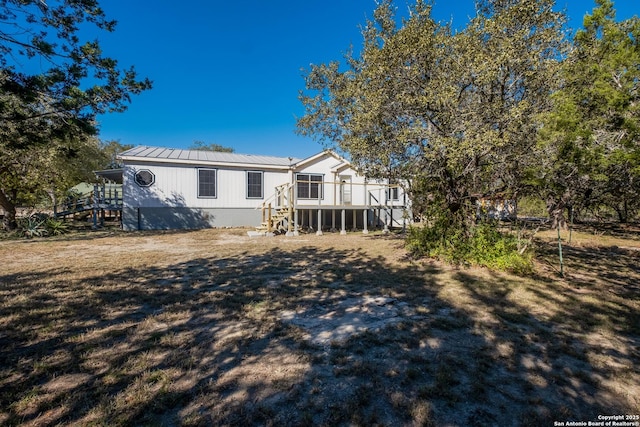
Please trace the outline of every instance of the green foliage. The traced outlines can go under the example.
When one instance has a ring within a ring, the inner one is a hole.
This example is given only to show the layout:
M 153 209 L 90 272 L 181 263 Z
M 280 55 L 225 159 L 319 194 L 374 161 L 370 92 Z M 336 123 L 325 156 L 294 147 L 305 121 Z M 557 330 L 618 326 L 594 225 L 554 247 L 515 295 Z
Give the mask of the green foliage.
M 232 153 L 235 151 L 234 148 L 229 147 L 225 147 L 221 145 L 213 143 L 208 144 L 203 141 L 198 140 L 193 143 L 189 148 L 191 150 L 211 151 L 216 152 L 223 152 Z
M 42 200 L 47 200 L 46 206 L 52 207 L 54 201 L 65 199 L 67 190 L 75 184 L 85 181 L 91 181 L 95 179 L 94 171 L 103 168 L 107 161 L 101 150 L 99 141 L 94 138 L 80 138 L 82 139 L 64 141 L 52 140 L 49 144 L 30 146 L 18 149 L 10 149 L 0 143 L 0 204 L 9 215 L 16 215 L 10 211 L 18 206 L 35 208 Z
M 527 0 L 502 2 L 487 0 L 477 2 L 478 12 L 463 30 L 456 32 L 432 19 L 430 2 L 416 1 L 408 18 L 398 23 L 390 0 L 380 2 L 372 21 L 367 22 L 363 30 L 363 45 L 359 55 L 347 55 L 345 67 L 336 62 L 312 66 L 306 77 L 306 91 L 300 96 L 307 112 L 298 122 L 298 132 L 315 138 L 348 153 L 353 161 L 368 177 L 405 180 L 412 197 L 423 207 L 431 197 L 444 199 L 449 215 L 456 215 L 472 197 L 518 192 L 523 186 L 524 176 L 540 123 L 540 114 L 550 109 L 549 94 L 558 80 L 559 61 L 566 48 L 562 28 L 565 16 L 553 11 L 554 2 L 550 0 Z
M 109 141 L 101 141 L 100 144 L 101 163 L 102 163 L 101 169 L 115 169 L 122 168 L 123 164 L 117 159 L 117 155 L 134 147 L 130 144 L 122 144 L 116 140 L 111 140 Z
M 533 271 L 532 257 L 531 253 L 519 253 L 517 238 L 511 234 L 500 232 L 497 228 L 496 224 L 491 222 L 481 223 L 467 230 L 448 221 L 442 216 L 422 227 L 414 227 L 410 229 L 406 242 L 407 248 L 414 256 L 425 256 L 440 259 L 447 262 L 458 264 L 483 266 L 494 270 L 509 271 L 520 275 L 529 274 Z
M 62 220 L 48 216 L 50 215 L 42 213 L 35 213 L 26 217 L 20 218 L 17 221 L 18 226 L 17 231 L 19 235 L 28 238 L 52 236 L 57 236 L 68 232 L 69 226 Z
M 370 178 L 402 180 L 414 203 L 416 217 L 434 201 L 443 201 L 450 216 L 469 210 L 464 206 L 474 197 L 489 198 L 498 195 L 516 199 L 529 195 L 541 200 L 554 225 L 566 226 L 565 212 L 615 211 L 621 223 L 632 219 L 640 209 L 640 55 L 640 20 L 636 17 L 617 23 L 612 0 L 596 0 L 596 8 L 584 17 L 584 26 L 570 43 L 564 30 L 565 16 L 555 11 L 554 0 L 477 0 L 476 13 L 464 29 L 457 31 L 432 19 L 432 2 L 416 0 L 407 19 L 397 20 L 392 0 L 379 1 L 372 19 L 364 24 L 362 49 L 349 51 L 343 64 L 337 61 L 312 66 L 306 76 L 306 89 L 300 95 L 306 114 L 298 120 L 298 132 L 346 152 L 358 167 Z
M 563 222 L 563 211 L 570 206 L 581 212 L 601 210 L 603 206 L 616 211 L 620 221 L 628 221 L 640 208 L 640 170 L 636 167 L 640 162 L 640 106 L 640 45 L 637 40 L 640 35 L 640 21 L 637 17 L 616 23 L 613 3 L 609 0 L 596 0 L 597 7 L 584 17 L 584 28 L 577 32 L 574 41 L 574 48 L 563 63 L 561 88 L 552 97 L 553 109 L 544 116 L 545 123 L 540 132 L 540 143 L 535 157 L 538 161 L 531 183 L 553 209 L 555 222 Z
M 46 230 L 46 234 L 50 236 L 55 236 L 67 233 L 69 228 L 67 224 L 62 220 L 54 218 L 47 218 L 44 225 Z
M 15 213 L 17 204 L 31 206 L 46 193 L 53 199 L 72 178 L 84 175 L 100 157 L 95 138 L 98 114 L 125 111 L 132 96 L 152 87 L 148 79 L 139 79 L 133 68 L 121 69 L 115 59 L 104 56 L 98 41 L 83 39 L 90 27 L 109 32 L 114 30 L 116 22 L 107 18 L 96 0 L 52 0 L 48 1 L 28 0 L 7 0 L 0 2 L 0 114 L 0 206 L 6 211 L 4 227 L 11 229 L 16 227 Z
M 468 251 L 466 239 L 463 238 L 464 234 L 463 228 L 453 223 L 444 215 L 438 215 L 431 218 L 429 222 L 421 227 L 411 227 L 406 241 L 407 249 L 415 256 L 425 256 L 444 259 L 451 262 L 460 263 L 464 261 L 465 255 Z
M 533 268 L 531 254 L 521 254 L 518 249 L 518 244 L 517 237 L 511 234 L 500 232 L 497 228 L 496 224 L 487 222 L 478 225 L 473 229 L 470 244 L 469 258 L 473 264 L 487 267 L 491 269 L 510 271 L 519 274 L 527 274 L 532 272 Z
M 69 126 L 75 122 L 92 127 L 96 124 L 91 122 L 95 113 L 101 113 L 125 110 L 131 94 L 136 94 L 151 87 L 149 79 L 137 80 L 135 69 L 119 69 L 115 59 L 104 56 L 97 40 L 83 40 L 86 28 L 93 27 L 99 31 L 110 32 L 115 31 L 116 21 L 108 19 L 96 0 L 51 0 L 46 2 L 37 0 L 7 0 L 0 3 L 0 36 L 2 43 L 0 50 L 0 64 L 9 83 L 3 88 L 14 95 L 25 105 L 41 104 L 40 113 L 50 120 L 70 119 Z M 38 119 L 28 115 L 23 117 L 10 109 L 1 109 L 2 119 L 12 123 L 20 121 Z M 37 69 L 41 74 L 30 75 L 19 71 Z M 29 66 L 36 64 L 38 68 Z
M 22 235 L 27 238 L 41 237 L 46 235 L 46 226 L 45 226 L 47 219 L 41 215 L 34 214 L 24 218 L 20 218 L 18 221 L 18 232 Z
M 547 214 L 546 205 L 544 201 L 538 197 L 532 196 L 526 196 L 521 198 L 518 202 L 517 208 L 519 216 L 532 217 L 545 217 Z

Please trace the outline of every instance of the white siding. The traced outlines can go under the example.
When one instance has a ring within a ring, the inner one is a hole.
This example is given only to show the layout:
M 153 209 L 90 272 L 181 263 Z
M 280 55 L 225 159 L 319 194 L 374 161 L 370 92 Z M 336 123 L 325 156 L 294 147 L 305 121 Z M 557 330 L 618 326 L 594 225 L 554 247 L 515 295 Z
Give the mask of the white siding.
M 350 186 L 351 206 L 363 206 L 367 204 L 367 195 L 371 187 L 368 183 L 365 187 L 365 181 L 364 177 L 360 175 L 351 167 L 338 167 L 344 163 L 329 154 L 313 163 L 305 166 L 295 172 L 297 173 L 320 174 L 324 176 L 324 193 L 321 202 L 321 206 L 337 205 L 341 205 L 342 201 L 341 196 L 341 177 L 349 176 L 351 181 L 345 185 Z M 310 200 L 298 199 L 297 204 L 301 206 L 318 206 L 318 200 Z
M 125 207 L 178 207 L 183 206 L 195 208 L 255 208 L 261 204 L 262 199 L 252 198 L 247 198 L 247 184 L 246 169 L 227 169 L 207 167 L 202 168 L 216 170 L 216 198 L 198 198 L 198 166 L 184 166 L 141 163 L 139 164 L 127 164 L 124 170 Z M 263 171 L 264 198 L 268 198 L 274 191 L 275 186 L 288 181 L 288 171 Z M 155 176 L 155 183 L 148 187 L 141 187 L 135 183 L 134 176 L 137 170 L 150 170 Z M 258 167 L 252 171 L 261 171 Z
M 286 169 L 278 170 L 263 170 L 258 166 L 254 168 L 238 168 L 206 166 L 199 166 L 192 164 L 172 164 L 153 162 L 127 162 L 123 173 L 124 206 L 129 208 L 146 207 L 233 208 L 257 208 L 266 200 L 272 201 L 276 186 L 291 182 L 294 174 L 301 173 L 305 174 L 322 175 L 324 180 L 323 195 L 320 206 L 342 206 L 340 177 L 350 177 L 350 195 L 351 203 L 345 206 L 368 206 L 373 205 L 402 206 L 405 202 L 402 190 L 398 191 L 398 201 L 387 200 L 387 187 L 385 181 L 377 181 L 371 180 L 365 184 L 365 179 L 340 159 L 327 153 L 318 157 L 292 172 Z M 216 169 L 216 198 L 198 198 L 198 172 L 199 168 Z M 261 171 L 263 179 L 263 198 L 247 198 L 247 171 Z M 137 170 L 150 170 L 155 176 L 155 183 L 148 187 L 140 187 L 133 178 Z M 296 204 L 301 207 L 319 206 L 318 199 L 303 199 L 296 197 Z

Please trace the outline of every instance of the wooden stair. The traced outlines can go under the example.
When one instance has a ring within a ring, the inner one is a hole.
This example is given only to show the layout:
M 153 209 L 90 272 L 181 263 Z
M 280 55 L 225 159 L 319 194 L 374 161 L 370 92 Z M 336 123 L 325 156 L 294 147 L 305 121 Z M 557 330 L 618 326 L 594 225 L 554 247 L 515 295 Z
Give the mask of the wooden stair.
M 271 224 L 269 224 L 269 219 L 263 222 L 262 222 L 260 226 L 256 227 L 256 231 L 260 233 L 270 233 L 268 232 L 279 234 L 288 232 L 287 231 L 286 221 L 289 215 L 288 208 L 277 208 L 272 215 L 270 219 Z
M 268 198 L 257 208 L 262 210 L 262 223 L 257 227 L 255 232 L 250 232 L 250 235 L 284 234 L 288 232 L 293 223 L 293 219 L 292 214 L 294 210 L 294 191 L 293 184 L 286 183 L 275 187 L 275 191 L 273 195 Z

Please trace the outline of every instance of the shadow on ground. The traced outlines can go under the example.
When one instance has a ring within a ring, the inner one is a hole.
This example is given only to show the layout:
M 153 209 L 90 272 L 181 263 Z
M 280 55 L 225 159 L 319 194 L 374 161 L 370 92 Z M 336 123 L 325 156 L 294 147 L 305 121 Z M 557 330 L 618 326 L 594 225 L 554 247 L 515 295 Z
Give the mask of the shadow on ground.
M 540 425 L 569 420 L 595 420 L 598 414 L 637 413 L 638 400 L 617 386 L 638 380 L 638 314 L 603 295 L 590 307 L 565 284 L 550 281 L 542 288 L 526 291 L 567 309 L 556 316 L 541 315 L 515 297 L 521 285 L 500 275 L 477 275 L 464 271 L 447 275 L 437 267 L 404 263 L 391 265 L 383 258 L 358 251 L 301 246 L 289 249 L 277 247 L 258 255 L 243 251 L 232 257 L 205 257 L 159 267 L 154 265 L 65 281 L 65 268 L 0 276 L 0 292 L 5 302 L 0 307 L 0 423 L 6 425 L 32 424 L 197 425 Z M 372 330 L 321 345 L 305 338 L 305 329 L 283 321 L 282 312 L 330 311 L 345 300 L 365 296 L 386 296 L 406 307 L 402 319 L 380 330 Z M 614 349 L 590 340 L 602 328 L 619 332 L 622 341 Z M 456 285 L 474 304 L 464 304 L 442 294 L 444 289 Z M 622 278 L 611 277 L 612 286 L 626 287 Z M 637 299 L 637 289 L 628 290 L 631 296 Z M 599 351 L 611 351 L 605 359 Z

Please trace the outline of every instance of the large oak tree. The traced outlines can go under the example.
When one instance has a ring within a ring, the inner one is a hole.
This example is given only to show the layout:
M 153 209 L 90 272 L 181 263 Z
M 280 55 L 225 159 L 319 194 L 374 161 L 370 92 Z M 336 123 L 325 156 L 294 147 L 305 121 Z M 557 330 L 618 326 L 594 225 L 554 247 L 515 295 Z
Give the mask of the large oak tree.
M 408 182 L 413 199 L 428 200 L 439 212 L 464 229 L 468 229 L 475 219 L 474 198 L 498 195 L 516 197 L 523 186 L 524 176 L 540 123 L 540 115 L 551 108 L 550 95 L 558 81 L 559 62 L 566 48 L 563 30 L 564 15 L 553 10 L 553 0 L 484 0 L 477 2 L 477 15 L 461 31 L 454 31 L 447 25 L 436 22 L 431 15 L 432 5 L 418 0 L 408 17 L 398 24 L 391 0 L 381 3 L 363 30 L 364 43 L 361 50 L 347 54 L 343 64 L 337 62 L 312 66 L 306 77 L 306 90 L 300 95 L 307 112 L 298 122 L 299 133 L 317 138 L 344 151 L 368 176 L 374 178 L 398 178 Z
M 95 147 L 96 114 L 125 111 L 130 100 L 130 96 L 150 88 L 152 83 L 147 79 L 139 79 L 133 68 L 122 69 L 116 60 L 103 54 L 98 40 L 86 40 L 81 37 L 85 34 L 114 31 L 116 22 L 107 18 L 96 0 L 0 0 L 0 205 L 5 211 L 5 227 L 15 227 L 16 205 L 28 202 L 40 192 L 46 192 L 59 183 L 56 177 L 75 172 L 64 165 L 72 165 L 77 158 Z M 49 169 L 57 165 L 59 169 Z

